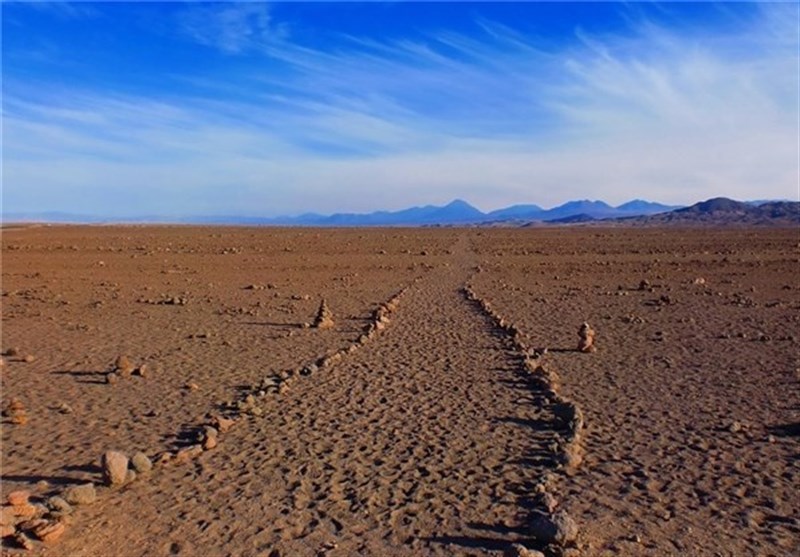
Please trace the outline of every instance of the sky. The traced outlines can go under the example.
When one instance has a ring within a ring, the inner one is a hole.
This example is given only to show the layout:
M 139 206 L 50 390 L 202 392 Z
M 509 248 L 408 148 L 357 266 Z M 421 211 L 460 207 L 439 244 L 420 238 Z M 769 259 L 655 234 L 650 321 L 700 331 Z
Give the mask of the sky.
M 523 202 L 551 207 L 573 199 L 600 199 L 615 205 L 637 198 L 673 204 L 689 204 L 719 195 L 736 199 L 799 199 L 800 8 L 796 2 L 774 3 L 369 2 L 125 3 L 2 2 L 2 213 L 58 212 L 108 217 L 220 215 L 265 216 L 391 210 L 463 199 L 485 211 Z

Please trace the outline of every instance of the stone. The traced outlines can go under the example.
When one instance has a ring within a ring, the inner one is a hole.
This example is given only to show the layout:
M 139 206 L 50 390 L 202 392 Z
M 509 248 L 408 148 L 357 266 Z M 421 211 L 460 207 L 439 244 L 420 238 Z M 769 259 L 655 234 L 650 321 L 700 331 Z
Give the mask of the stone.
M 58 540 L 63 534 L 66 528 L 64 523 L 60 521 L 49 521 L 33 529 L 32 532 L 37 538 L 46 543 L 52 543 Z
M 530 525 L 530 532 L 533 537 L 546 544 L 551 544 L 564 545 L 575 540 L 577 536 L 577 526 L 573 519 L 564 511 L 560 511 L 552 515 L 540 514 L 536 515 Z
M 14 538 L 14 542 L 21 547 L 27 551 L 35 549 L 34 541 L 23 532 L 18 532 Z
M 203 447 L 199 444 L 196 444 L 181 448 L 176 454 L 175 457 L 176 462 L 180 463 L 184 463 L 189 461 L 203 453 Z
M 107 485 L 116 486 L 124 484 L 126 480 L 128 465 L 128 458 L 123 453 L 116 451 L 107 451 L 102 458 L 103 477 Z
M 217 447 L 218 441 L 216 437 L 206 437 L 203 442 L 202 445 L 204 450 L 211 450 Z
M 3 506 L 0 510 L 0 525 L 7 526 L 14 526 L 18 522 L 12 506 Z
M 118 373 L 114 372 L 110 372 L 106 374 L 106 383 L 112 385 L 113 385 L 119 382 L 120 376 Z
M 221 416 L 217 416 L 213 421 L 213 422 L 220 433 L 225 433 L 230 430 L 231 427 L 235 424 L 235 420 L 227 418 Z
M 64 515 L 72 513 L 73 509 L 71 505 L 63 498 L 59 496 L 51 496 L 47 501 L 47 506 L 52 512 L 57 513 Z
M 149 458 L 142 452 L 136 452 L 132 457 L 130 463 L 132 467 L 137 473 L 141 474 L 145 474 L 149 473 L 153 469 L 153 465 Z
M 131 483 L 135 481 L 137 477 L 137 472 L 131 469 L 128 469 L 126 473 L 125 479 L 124 483 L 127 484 Z
M 5 351 L 5 355 L 11 357 L 19 355 L 19 349 L 15 347 L 10 347 Z
M 504 551 L 503 556 L 506 557 L 545 557 L 545 554 L 540 552 L 536 550 L 529 549 L 521 544 L 515 543 L 510 546 Z
M 126 355 L 120 355 L 117 359 L 114 366 L 114 371 L 118 372 L 121 376 L 128 376 L 132 374 L 134 367 Z
M 19 425 L 24 425 L 28 423 L 29 419 L 27 415 L 23 412 L 24 413 L 19 413 L 12 416 L 11 420 L 12 424 Z
M 34 517 L 39 513 L 39 509 L 35 506 L 27 502 L 20 505 L 16 505 L 11 507 L 11 511 L 16 518 L 23 519 L 29 519 Z
M 4 538 L 12 536 L 16 533 L 16 528 L 12 525 L 0 525 L 0 538 Z
M 594 342 L 595 332 L 588 323 L 584 322 L 581 326 L 578 332 L 578 335 L 580 339 L 577 350 L 586 353 L 595 351 Z
M 68 404 L 62 402 L 58 407 L 58 411 L 63 414 L 72 414 L 74 411 L 72 407 Z
M 26 355 L 23 360 L 27 363 L 31 363 L 35 361 L 36 359 L 37 358 L 33 355 L 29 355 Z
M 141 377 L 146 377 L 149 370 L 147 364 L 143 364 L 137 368 L 133 371 L 133 375 Z
M 18 490 L 9 493 L 6 498 L 8 503 L 14 506 L 18 506 L 26 504 L 29 502 L 30 495 L 29 491 L 22 490 Z

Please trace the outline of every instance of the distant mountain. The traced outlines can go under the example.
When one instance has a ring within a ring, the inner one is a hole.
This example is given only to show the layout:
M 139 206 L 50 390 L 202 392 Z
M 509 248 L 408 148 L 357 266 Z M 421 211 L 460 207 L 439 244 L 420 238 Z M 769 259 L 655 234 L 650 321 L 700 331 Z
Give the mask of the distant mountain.
M 468 225 L 515 226 L 546 224 L 579 224 L 593 221 L 634 224 L 768 224 L 786 224 L 800 221 L 800 202 L 787 201 L 742 202 L 724 198 L 713 198 L 682 209 L 636 198 L 615 208 L 600 200 L 575 200 L 547 210 L 535 204 L 515 205 L 484 213 L 463 200 L 457 199 L 444 206 L 429 205 L 396 211 L 379 211 L 371 213 L 338 213 L 330 215 L 311 213 L 277 218 L 234 216 L 200 216 L 175 218 L 148 216 L 124 218 L 105 218 L 54 212 L 33 214 L 3 213 L 3 220 L 7 222 L 120 223 L 165 223 L 239 225 L 304 226 L 335 227 Z
M 688 207 L 661 214 L 623 219 L 618 219 L 619 222 L 641 225 L 727 226 L 795 226 L 800 225 L 800 202 L 784 201 L 767 202 L 758 205 L 719 197 L 700 202 Z

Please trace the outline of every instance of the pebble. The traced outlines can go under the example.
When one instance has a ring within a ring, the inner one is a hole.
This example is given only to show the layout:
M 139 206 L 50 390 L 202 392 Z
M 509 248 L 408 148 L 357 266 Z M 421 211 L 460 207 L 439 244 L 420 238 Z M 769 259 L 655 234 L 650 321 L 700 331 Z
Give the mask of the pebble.
M 515 543 L 510 546 L 504 551 L 503 556 L 506 557 L 545 557 L 545 554 L 540 552 L 536 550 L 529 549 L 521 544 Z
M 38 526 L 31 531 L 37 538 L 46 543 L 51 543 L 57 541 L 63 534 L 65 530 L 65 523 L 58 521 L 49 521 Z
M 27 504 L 29 502 L 30 492 L 23 490 L 19 490 L 11 492 L 7 495 L 7 502 L 13 506 L 18 506 Z
M 117 372 L 111 372 L 106 375 L 106 383 L 112 385 L 118 383 L 120 376 Z
M 47 501 L 47 505 L 50 510 L 57 513 L 65 514 L 70 514 L 73 510 L 72 506 L 63 498 L 58 496 L 51 496 Z
M 128 466 L 128 458 L 123 453 L 116 451 L 108 451 L 102 456 L 103 477 L 107 484 L 112 486 L 125 484 Z
M 36 358 L 34 355 L 29 355 L 31 354 L 24 356 L 24 362 L 29 363 L 35 362 Z
M 195 444 L 190 446 L 182 448 L 176 453 L 175 458 L 176 461 L 181 463 L 183 462 L 187 462 L 195 457 L 200 455 L 203 451 L 203 447 L 199 444 Z
M 531 523 L 530 530 L 532 536 L 546 544 L 554 543 L 562 545 L 575 540 L 577 536 L 577 526 L 573 519 L 564 511 L 560 511 L 550 516 L 540 514 L 535 517 Z
M 81 485 L 75 485 L 64 490 L 64 499 L 71 505 L 86 505 L 93 503 L 97 500 L 97 492 L 94 487 L 93 482 Z
M 149 473 L 152 469 L 153 465 L 149 458 L 142 452 L 138 452 L 134 454 L 130 461 L 133 468 L 137 473 L 141 474 L 145 474 Z
M 231 427 L 235 424 L 235 420 L 219 416 L 214 419 L 214 423 L 216 424 L 217 428 L 221 433 L 225 433 L 230 430 Z

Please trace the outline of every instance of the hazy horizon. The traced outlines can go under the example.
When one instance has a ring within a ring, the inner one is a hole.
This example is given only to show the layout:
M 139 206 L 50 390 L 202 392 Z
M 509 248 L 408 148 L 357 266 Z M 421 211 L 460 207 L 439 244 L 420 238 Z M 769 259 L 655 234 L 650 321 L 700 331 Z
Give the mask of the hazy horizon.
M 463 199 L 485 212 L 516 204 L 534 203 L 546 208 L 579 199 L 600 199 L 614 206 L 637 198 L 672 205 L 687 205 L 716 196 L 738 199 L 798 199 L 798 87 L 800 70 L 797 4 L 484 3 L 150 3 L 126 4 L 3 3 L 3 214 L 56 212 L 111 217 L 206 215 L 273 216 L 390 211 Z

